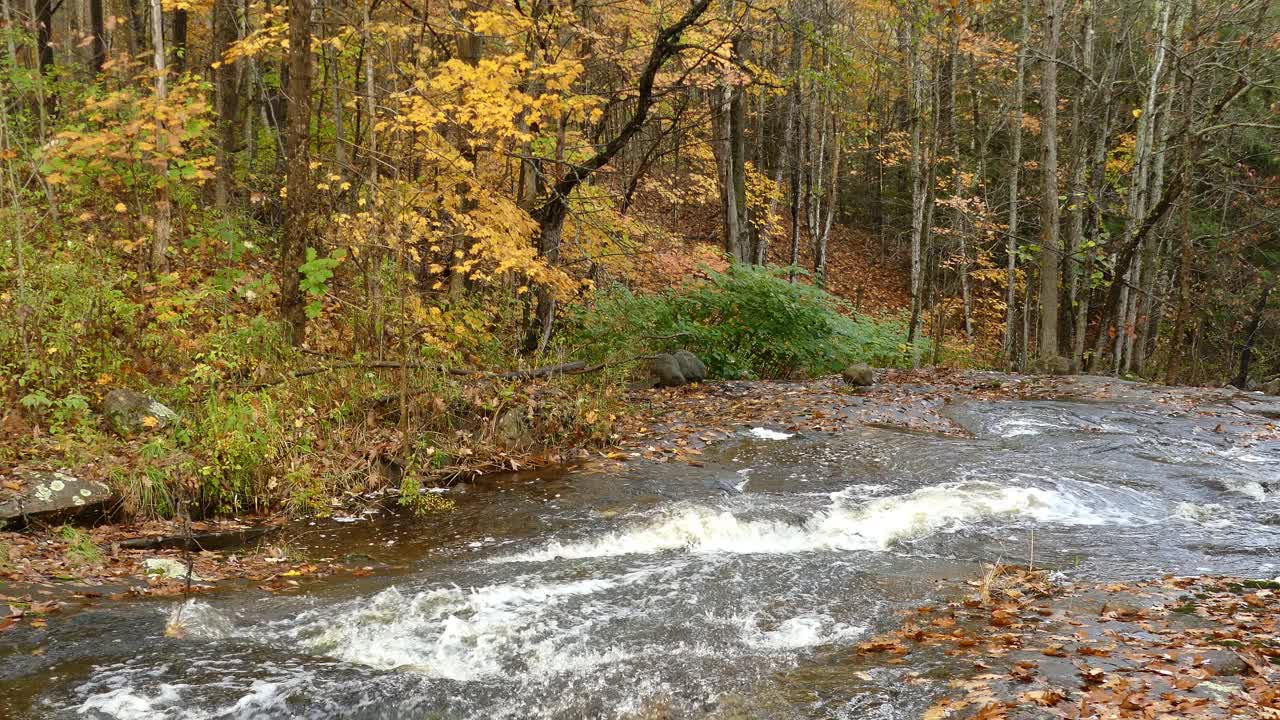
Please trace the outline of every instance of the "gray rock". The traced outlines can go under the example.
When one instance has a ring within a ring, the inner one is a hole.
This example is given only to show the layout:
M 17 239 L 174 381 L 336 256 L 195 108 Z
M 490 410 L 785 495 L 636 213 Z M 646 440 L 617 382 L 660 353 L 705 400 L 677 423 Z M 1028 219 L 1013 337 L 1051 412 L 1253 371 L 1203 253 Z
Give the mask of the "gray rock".
M 177 560 L 169 558 L 149 558 L 142 562 L 144 570 L 147 575 L 170 579 L 187 580 L 189 574 L 191 582 L 208 582 L 206 578 L 195 574 L 193 568 Z
M 1275 378 L 1264 384 L 1259 389 L 1267 395 L 1274 396 L 1280 395 L 1280 378 Z
M 1033 370 L 1036 374 L 1047 375 L 1064 376 L 1072 374 L 1069 360 L 1064 357 L 1056 355 L 1052 355 L 1039 358 L 1033 363 Z
M 143 394 L 127 389 L 117 388 L 108 393 L 102 403 L 101 410 L 113 430 L 121 435 L 129 435 L 146 430 L 166 427 L 178 421 L 178 415 L 166 406 Z
M 508 408 L 499 414 L 494 424 L 494 439 L 499 446 L 505 449 L 512 449 L 532 444 L 532 439 L 525 412 L 523 408 Z
M 679 350 L 673 356 L 677 361 L 682 374 L 687 382 L 700 382 L 706 379 L 707 374 L 707 370 L 704 364 L 698 357 L 688 350 Z
M 681 369 L 679 361 L 672 355 L 664 353 L 656 356 L 651 365 L 651 370 L 658 386 L 663 387 L 673 387 L 682 385 L 686 383 L 686 379 Z
M 101 482 L 80 479 L 62 472 L 31 471 L 14 475 L 13 480 L 6 482 L 17 482 L 19 490 L 13 490 L 8 484 L 0 485 L 0 524 L 21 519 L 25 516 L 47 519 L 60 515 L 71 516 L 100 506 L 112 498 L 110 489 Z
M 841 374 L 846 384 L 858 387 L 867 387 L 874 384 L 874 371 L 871 367 L 864 363 L 857 363 L 845 369 Z

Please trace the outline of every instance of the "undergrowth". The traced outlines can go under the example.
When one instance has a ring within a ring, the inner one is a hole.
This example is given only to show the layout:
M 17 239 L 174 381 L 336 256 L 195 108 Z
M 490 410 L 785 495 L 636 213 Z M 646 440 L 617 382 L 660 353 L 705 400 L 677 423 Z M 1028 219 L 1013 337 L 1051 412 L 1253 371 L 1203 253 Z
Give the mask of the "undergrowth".
M 906 324 L 895 318 L 871 318 L 854 312 L 849 304 L 810 283 L 803 269 L 736 265 L 723 272 L 708 271 L 706 280 L 689 283 L 667 292 L 641 295 L 619 285 L 602 293 L 593 305 L 577 310 L 565 343 L 599 361 L 633 355 L 689 349 L 705 361 L 711 377 L 726 379 L 808 377 L 832 373 L 859 361 L 886 368 L 910 364 L 911 349 L 906 343 Z M 927 341 L 919 341 L 921 352 L 927 351 Z

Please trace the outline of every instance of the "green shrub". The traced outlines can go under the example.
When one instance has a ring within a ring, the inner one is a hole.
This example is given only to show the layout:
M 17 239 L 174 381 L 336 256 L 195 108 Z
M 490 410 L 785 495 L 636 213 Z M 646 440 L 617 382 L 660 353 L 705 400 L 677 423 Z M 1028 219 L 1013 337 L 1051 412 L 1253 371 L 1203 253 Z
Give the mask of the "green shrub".
M 576 314 L 567 340 L 595 359 L 687 348 L 705 360 L 711 377 L 728 378 L 814 376 L 836 371 L 858 361 L 880 366 L 897 366 L 908 362 L 910 355 L 904 324 L 894 320 L 876 320 L 853 313 L 846 302 L 803 280 L 792 283 L 788 276 L 805 274 L 799 269 L 735 265 L 724 273 L 710 272 L 707 280 L 658 295 L 639 296 L 619 287 L 607 292 L 597 304 Z

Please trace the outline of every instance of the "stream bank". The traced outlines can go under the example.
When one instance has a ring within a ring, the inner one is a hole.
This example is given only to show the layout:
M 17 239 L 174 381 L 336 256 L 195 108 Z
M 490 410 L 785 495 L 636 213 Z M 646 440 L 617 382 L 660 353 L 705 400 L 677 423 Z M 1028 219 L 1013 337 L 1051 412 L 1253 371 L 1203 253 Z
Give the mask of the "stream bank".
M 1275 578 L 1280 535 L 1274 482 L 1280 463 L 1275 427 L 1264 415 L 1239 408 L 1251 398 L 1217 390 L 1164 388 L 1096 379 L 894 373 L 859 395 L 833 383 L 726 383 L 648 393 L 620 434 L 630 442 L 571 473 L 534 472 L 487 478 L 447 490 L 457 509 L 421 518 L 385 511 L 301 522 L 294 551 L 351 568 L 341 573 L 278 571 L 273 582 L 221 581 L 194 603 L 101 601 L 81 612 L 23 616 L 0 636 L 0 662 L 14 717 L 125 717 L 143 707 L 153 717 L 685 717 L 908 718 L 931 712 L 984 713 L 1005 696 L 981 704 L 948 680 L 1012 672 L 992 661 L 929 647 L 888 654 L 863 645 L 908 628 L 922 606 L 950 609 L 958 625 L 980 579 L 996 564 L 1047 567 L 1065 599 L 1174 574 Z M 980 615 L 1026 633 L 1023 645 L 1038 647 L 1038 605 Z M 1276 597 L 1261 585 L 1240 597 L 1273 610 Z M 341 705 L 353 691 L 371 698 L 368 706 Z M 176 615 L 181 638 L 166 637 Z M 1046 686 L 1070 689 L 1053 675 Z

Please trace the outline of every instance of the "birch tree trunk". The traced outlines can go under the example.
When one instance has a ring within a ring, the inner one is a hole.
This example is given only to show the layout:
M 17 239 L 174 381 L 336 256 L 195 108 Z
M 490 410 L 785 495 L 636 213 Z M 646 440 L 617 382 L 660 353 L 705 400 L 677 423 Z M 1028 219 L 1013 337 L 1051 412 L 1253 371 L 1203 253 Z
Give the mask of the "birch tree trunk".
M 1158 0 L 1158 44 L 1147 87 L 1147 92 L 1135 137 L 1134 166 L 1127 204 L 1123 237 L 1127 239 L 1133 236 L 1146 214 L 1149 185 L 1158 88 L 1164 69 L 1172 0 Z M 1115 319 L 1115 341 L 1113 355 L 1113 372 L 1118 375 L 1126 369 L 1127 359 L 1125 353 L 1132 323 L 1130 290 L 1138 279 L 1139 267 L 1131 262 L 1125 267 L 1115 267 L 1115 282 L 1121 283 L 1118 303 L 1114 309 Z

